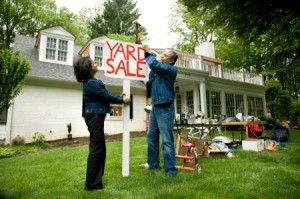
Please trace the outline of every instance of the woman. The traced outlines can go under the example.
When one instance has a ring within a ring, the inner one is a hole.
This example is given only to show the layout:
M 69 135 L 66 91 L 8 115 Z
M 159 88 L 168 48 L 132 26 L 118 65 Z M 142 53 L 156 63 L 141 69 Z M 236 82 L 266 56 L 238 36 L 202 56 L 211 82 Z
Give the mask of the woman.
M 103 189 L 102 177 L 104 173 L 106 154 L 106 149 L 104 131 L 104 122 L 106 114 L 110 112 L 110 103 L 115 103 L 122 104 L 120 103 L 130 104 L 131 101 L 130 98 L 124 98 L 125 94 L 123 93 L 119 96 L 115 96 L 111 95 L 107 89 L 102 81 L 95 78 L 95 74 L 97 73 L 98 69 L 96 65 L 90 57 L 82 57 L 73 65 L 74 69 L 74 74 L 78 82 L 83 83 L 83 112 L 86 124 L 90 133 L 89 155 L 88 156 L 85 189 L 89 191 Z

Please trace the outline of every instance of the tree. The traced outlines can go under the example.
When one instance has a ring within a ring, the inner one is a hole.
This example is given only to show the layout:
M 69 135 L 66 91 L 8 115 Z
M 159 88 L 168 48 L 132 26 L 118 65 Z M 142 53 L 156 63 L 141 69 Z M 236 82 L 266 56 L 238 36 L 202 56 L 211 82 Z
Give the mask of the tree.
M 282 89 L 281 84 L 276 80 L 268 80 L 265 82 L 266 88 L 267 86 L 266 95 L 267 107 L 268 107 L 272 116 L 280 119 L 289 118 L 289 117 L 291 110 L 291 106 L 292 100 L 288 92 L 283 90 Z
M 82 46 L 86 43 L 88 39 L 87 34 L 88 30 L 87 27 L 88 26 L 78 22 L 81 20 L 79 17 L 84 17 L 81 15 L 72 13 L 65 7 L 63 7 L 59 9 L 58 8 L 57 12 L 53 13 L 53 15 L 42 21 L 44 28 L 48 27 L 61 26 L 73 35 L 74 35 L 76 39 L 75 42 L 76 45 L 82 45 Z M 83 19 L 86 20 L 88 19 Z
M 90 37 L 95 38 L 103 35 L 114 34 L 118 34 L 123 35 L 130 36 L 135 34 L 135 23 L 141 15 L 136 7 L 136 1 L 135 3 L 130 0 L 105 0 L 103 7 L 103 12 L 99 12 L 94 19 L 90 24 L 91 30 Z M 147 34 L 144 27 L 141 25 L 139 30 L 143 36 Z
M 283 1 L 279 0 L 247 0 L 243 1 L 217 0 L 177 0 L 181 3 L 186 6 L 188 11 L 199 16 L 212 16 L 210 17 L 202 17 L 204 26 L 208 26 L 214 30 L 218 30 L 216 34 L 216 54 L 226 62 L 222 65 L 232 68 L 237 67 L 242 67 L 251 72 L 263 73 L 266 80 L 267 79 L 277 78 L 281 84 L 283 90 L 288 90 L 290 95 L 299 92 L 300 87 L 299 72 L 300 32 L 300 21 L 299 16 L 300 11 L 297 2 L 290 0 Z
M 178 43 L 175 45 L 177 49 L 188 52 L 194 52 L 196 46 L 206 41 L 212 41 L 213 36 L 213 32 L 211 28 L 208 27 L 203 25 L 203 18 L 206 17 L 211 17 L 208 15 L 200 15 L 190 12 L 186 9 L 186 7 L 181 4 L 174 4 L 172 7 L 172 11 L 170 17 L 170 29 L 172 32 L 176 32 L 180 35 L 180 39 Z
M 84 45 L 88 39 L 88 35 L 87 34 L 88 30 L 87 25 L 81 22 L 86 19 L 86 16 L 83 17 L 82 14 L 74 14 L 64 7 L 57 10 L 56 1 L 54 0 L 2 0 L 0 3 L 0 49 L 9 49 L 14 41 L 15 34 L 19 34 L 34 37 L 36 37 L 38 33 L 41 29 L 57 26 L 60 26 L 64 28 L 76 37 L 75 44 L 80 45 Z
M 208 12 L 212 14 L 213 17 L 207 19 L 205 24 L 210 26 L 213 28 L 223 27 L 229 34 L 237 36 L 244 39 L 248 44 L 262 35 L 267 34 L 271 37 L 273 41 L 279 40 L 283 39 L 282 36 L 284 36 L 286 42 L 285 46 L 289 44 L 294 44 L 294 38 L 299 41 L 299 37 L 295 38 L 299 33 L 300 24 L 299 17 L 300 10 L 297 1 L 289 0 L 284 1 L 280 0 L 247 0 L 243 1 L 219 0 L 178 0 L 186 6 L 190 12 L 197 13 L 199 16 Z M 277 41 L 275 46 L 282 46 Z
M 19 93 L 21 89 L 21 83 L 25 77 L 25 75 L 29 73 L 30 69 L 30 65 L 29 62 L 24 59 L 18 51 L 14 55 L 11 50 L 7 50 L 3 49 L 1 50 L 0 51 L 0 113 L 3 111 L 7 110 L 11 104 L 11 100 L 16 97 Z
M 49 14 L 55 12 L 56 8 L 55 0 L 21 0 L 23 1 L 17 0 L 2 0 L 0 3 L 0 43 L 2 43 L 2 48 L 9 49 L 14 41 L 15 34 L 18 33 L 25 35 L 34 36 L 37 34 L 38 30 L 44 26 L 40 22 L 42 18 L 44 19 L 53 15 Z

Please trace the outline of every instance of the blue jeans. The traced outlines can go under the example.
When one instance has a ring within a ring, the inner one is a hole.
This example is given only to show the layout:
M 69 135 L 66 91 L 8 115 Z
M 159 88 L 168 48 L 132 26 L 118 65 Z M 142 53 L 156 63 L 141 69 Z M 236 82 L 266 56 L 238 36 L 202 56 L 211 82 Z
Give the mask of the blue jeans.
M 147 135 L 148 151 L 148 158 L 147 162 L 149 166 L 149 169 L 156 169 L 160 167 L 159 156 L 159 137 L 161 134 L 162 140 L 163 153 L 164 161 L 164 168 L 167 175 L 177 174 L 177 170 L 175 166 L 175 153 L 174 142 L 173 131 L 174 109 L 174 103 L 166 105 L 161 106 L 157 106 L 153 105 L 150 115 L 149 128 Z

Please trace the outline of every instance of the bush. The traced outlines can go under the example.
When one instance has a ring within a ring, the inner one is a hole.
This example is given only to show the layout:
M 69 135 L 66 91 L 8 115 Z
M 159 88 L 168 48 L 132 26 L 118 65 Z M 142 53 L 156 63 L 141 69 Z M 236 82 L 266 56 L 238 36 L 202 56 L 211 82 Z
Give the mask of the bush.
M 24 145 L 25 142 L 24 139 L 23 135 L 22 137 L 19 135 L 18 135 L 12 140 L 12 144 L 15 145 Z
M 275 118 L 271 118 L 267 117 L 265 118 L 266 124 L 265 126 L 267 130 L 271 130 L 275 125 L 276 127 L 277 120 Z
M 49 145 L 49 143 L 46 143 L 45 139 L 45 135 L 41 134 L 43 133 L 36 132 L 32 138 L 33 138 L 33 142 L 32 144 L 39 147 L 48 147 Z

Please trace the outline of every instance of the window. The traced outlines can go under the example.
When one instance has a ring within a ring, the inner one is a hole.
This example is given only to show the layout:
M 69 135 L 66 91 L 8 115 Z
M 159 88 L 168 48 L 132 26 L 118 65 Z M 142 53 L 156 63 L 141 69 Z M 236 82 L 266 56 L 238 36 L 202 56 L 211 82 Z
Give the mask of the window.
M 248 115 L 253 116 L 255 115 L 255 98 L 253 97 L 249 97 L 247 98 L 248 102 Z
M 243 96 L 242 95 L 238 95 L 226 93 L 225 95 L 226 107 L 226 113 L 227 117 L 234 117 L 237 113 L 241 113 L 244 114 L 244 110 L 243 106 L 244 106 L 243 100 Z
M 220 92 L 208 91 L 207 92 L 207 110 L 208 114 L 207 117 L 210 118 L 214 118 L 215 115 L 221 115 L 221 107 Z
M 103 62 L 102 64 L 103 60 L 103 47 L 95 46 L 95 52 L 94 61 L 96 65 L 102 68 L 103 68 Z
M 7 111 L 4 111 L 0 113 L 0 124 L 6 124 L 7 116 Z
M 66 62 L 67 58 L 67 46 L 68 42 L 64 40 L 59 40 L 58 56 L 58 60 L 61 61 L 62 61 Z
M 261 116 L 264 115 L 263 110 L 263 103 L 262 98 L 256 98 L 256 106 L 257 116 Z
M 56 43 L 56 39 L 54 38 L 49 38 L 48 36 L 47 40 L 46 55 L 46 59 L 53 60 L 55 60 Z
M 226 93 L 225 95 L 226 107 L 226 116 L 229 117 L 234 117 L 236 115 L 235 112 L 234 94 L 230 94 Z
M 68 41 L 64 40 L 62 40 L 54 38 L 49 37 L 47 38 L 46 53 L 46 59 L 51 60 L 55 60 L 65 62 L 67 61 L 67 53 Z
M 243 95 L 235 95 L 235 107 L 236 109 L 234 110 L 238 111 L 234 114 L 237 115 L 235 114 L 240 113 L 244 114 L 244 106 Z
M 181 109 L 182 111 L 181 106 L 181 95 L 180 94 L 176 94 L 176 113 L 181 114 Z
M 123 112 L 122 105 L 120 104 L 111 104 L 111 111 L 110 116 L 117 117 L 121 117 L 123 116 Z
M 221 107 L 220 92 L 211 92 L 211 99 L 212 115 L 210 116 L 221 115 Z
M 194 114 L 194 104 L 193 95 L 193 91 L 189 91 L 185 94 L 187 95 L 187 106 L 188 110 L 185 111 L 188 111 L 189 114 Z
M 262 98 L 250 97 L 247 98 L 248 102 L 248 115 L 253 116 L 258 116 L 263 115 L 263 105 Z

